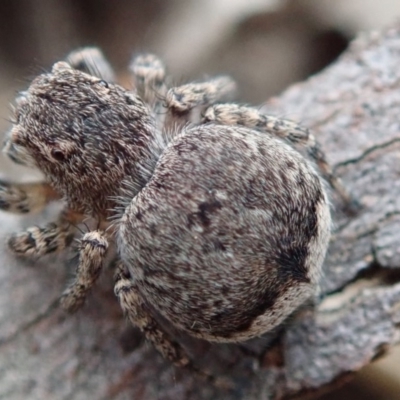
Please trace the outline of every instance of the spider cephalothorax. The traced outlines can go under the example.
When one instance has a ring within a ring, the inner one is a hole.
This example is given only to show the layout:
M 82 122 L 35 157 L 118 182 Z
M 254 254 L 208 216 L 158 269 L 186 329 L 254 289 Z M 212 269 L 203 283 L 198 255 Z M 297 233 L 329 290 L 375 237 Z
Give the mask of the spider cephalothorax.
M 17 161 L 28 160 L 45 173 L 51 185 L 63 195 L 72 209 L 88 214 L 104 215 L 115 206 L 111 198 L 118 195 L 123 179 L 127 176 L 137 176 L 139 160 L 144 159 L 144 151 L 149 145 L 153 122 L 148 109 L 139 97 L 125 90 L 121 87 L 74 69 L 66 62 L 58 62 L 49 74 L 40 75 L 32 83 L 29 89 L 19 97 L 15 113 L 15 123 L 6 145 L 6 151 Z
M 22 212 L 39 209 L 52 199 L 65 198 L 67 207 L 57 222 L 41 228 L 34 227 L 12 237 L 8 245 L 16 254 L 36 256 L 60 250 L 70 244 L 72 226 L 87 216 L 99 218 L 104 224 L 109 216 L 118 216 L 114 229 L 91 231 L 82 237 L 76 280 L 62 296 L 62 306 L 71 311 L 78 309 L 100 273 L 110 239 L 116 238 L 118 253 L 115 292 L 124 311 L 164 356 L 178 365 L 187 365 L 189 360 L 181 348 L 168 337 L 151 314 L 155 309 L 176 327 L 196 337 L 221 342 L 246 340 L 272 330 L 317 290 L 318 279 L 330 236 L 330 212 L 321 174 L 292 145 L 305 147 L 331 185 L 348 202 L 349 196 L 331 170 L 319 145 L 308 131 L 295 123 L 263 114 L 253 108 L 227 102 L 236 88 L 231 79 L 222 77 L 172 88 L 166 86 L 164 64 L 154 55 L 140 55 L 131 64 L 135 91 L 126 90 L 104 78 L 112 79 L 112 70 L 97 50 L 89 49 L 71 54 L 67 61 L 55 64 L 51 73 L 39 76 L 17 100 L 14 125 L 6 143 L 5 152 L 15 161 L 36 166 L 44 172 L 47 182 L 29 185 L 3 184 L 0 194 L 2 208 Z M 123 209 L 117 211 L 115 198 L 122 200 Z

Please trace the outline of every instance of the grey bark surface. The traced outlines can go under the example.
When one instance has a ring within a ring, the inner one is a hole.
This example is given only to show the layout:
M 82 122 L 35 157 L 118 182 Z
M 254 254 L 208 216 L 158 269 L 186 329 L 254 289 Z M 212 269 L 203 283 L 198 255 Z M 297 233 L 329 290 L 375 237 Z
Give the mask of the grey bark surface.
M 21 261 L 7 254 L 5 247 L 0 270 L 0 398 L 12 400 L 23 399 L 147 399 L 263 399 L 267 400 L 315 395 L 344 380 L 350 375 L 383 354 L 392 346 L 400 341 L 400 225 L 400 26 L 382 32 L 360 36 L 335 64 L 305 82 L 294 85 L 279 97 L 269 100 L 264 106 L 265 112 L 299 121 L 311 128 L 322 144 L 337 172 L 364 206 L 357 216 L 349 218 L 341 212 L 340 204 L 332 194 L 335 227 L 321 282 L 321 294 L 315 305 L 305 307 L 292 318 L 271 343 L 264 337 L 246 345 L 246 349 L 233 345 L 214 345 L 180 336 L 180 340 L 200 365 L 232 380 L 230 389 L 208 385 L 187 371 L 172 367 L 141 339 L 140 334 L 125 322 L 112 292 L 112 271 L 107 271 L 83 310 L 74 316 L 68 316 L 57 307 L 57 299 L 74 270 L 74 259 L 53 258 L 35 262 Z M 3 244 L 7 235 L 34 221 L 1 214 L 0 224 Z M 36 223 L 52 216 L 48 214 L 36 217 Z

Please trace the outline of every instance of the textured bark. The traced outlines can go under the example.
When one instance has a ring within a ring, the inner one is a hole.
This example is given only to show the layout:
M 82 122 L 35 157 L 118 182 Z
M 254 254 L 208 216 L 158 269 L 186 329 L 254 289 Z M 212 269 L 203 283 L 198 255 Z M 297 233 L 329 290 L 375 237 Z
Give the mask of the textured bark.
M 179 338 L 201 365 L 232 380 L 232 388 L 220 388 L 206 384 L 189 372 L 171 367 L 125 323 L 112 292 L 112 273 L 108 272 L 82 312 L 70 318 L 57 308 L 57 300 L 75 263 L 56 258 L 34 263 L 22 262 L 4 253 L 0 276 L 0 398 L 14 399 L 175 399 L 279 399 L 301 395 L 312 396 L 337 384 L 384 353 L 400 340 L 400 249 L 399 243 L 400 201 L 400 124 L 398 117 L 400 105 L 400 26 L 383 32 L 360 37 L 334 65 L 305 82 L 293 86 L 278 98 L 271 99 L 264 107 L 266 112 L 300 121 L 311 128 L 322 143 L 337 172 L 363 205 L 362 212 L 350 219 L 343 214 L 333 194 L 335 230 L 325 264 L 320 299 L 316 305 L 302 308 L 282 330 L 272 345 L 262 338 L 248 344 L 245 349 L 234 345 L 213 345 L 183 337 Z M 28 224 L 28 220 L 1 214 L 1 230 L 4 235 Z M 49 212 L 37 220 L 51 217 Z

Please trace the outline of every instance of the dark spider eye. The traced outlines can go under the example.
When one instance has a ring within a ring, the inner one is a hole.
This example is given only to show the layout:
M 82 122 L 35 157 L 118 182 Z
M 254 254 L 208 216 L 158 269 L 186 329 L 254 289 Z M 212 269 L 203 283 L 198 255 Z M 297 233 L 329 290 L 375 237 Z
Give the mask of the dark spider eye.
M 131 95 L 127 94 L 125 96 L 126 103 L 129 105 L 134 105 L 135 103 Z
M 65 160 L 65 156 L 63 152 L 61 150 L 57 149 L 52 149 L 51 154 L 54 159 L 61 162 Z
M 100 80 L 98 83 L 103 86 L 103 87 L 108 88 L 109 86 L 108 82 L 104 80 Z

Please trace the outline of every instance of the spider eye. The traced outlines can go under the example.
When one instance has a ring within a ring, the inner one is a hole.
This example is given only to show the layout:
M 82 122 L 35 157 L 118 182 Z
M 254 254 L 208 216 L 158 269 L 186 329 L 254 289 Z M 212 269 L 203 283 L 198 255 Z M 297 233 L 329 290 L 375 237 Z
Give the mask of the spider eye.
M 61 150 L 57 149 L 52 149 L 51 154 L 54 159 L 61 162 L 62 161 L 64 161 L 66 157 L 65 156 L 65 155 Z
M 134 105 L 135 103 L 134 99 L 131 94 L 126 94 L 125 97 L 126 103 L 129 105 Z
M 106 88 L 109 88 L 109 86 L 108 82 L 104 80 L 100 80 L 98 83 L 102 86 Z

